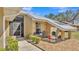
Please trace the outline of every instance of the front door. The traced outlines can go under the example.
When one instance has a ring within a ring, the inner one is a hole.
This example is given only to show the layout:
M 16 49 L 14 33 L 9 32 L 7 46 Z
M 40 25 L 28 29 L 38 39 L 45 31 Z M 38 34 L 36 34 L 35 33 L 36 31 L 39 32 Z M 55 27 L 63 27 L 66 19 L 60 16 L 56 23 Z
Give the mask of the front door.
M 24 16 L 18 15 L 20 16 L 18 16 L 12 21 L 10 21 L 10 35 L 18 37 L 23 37 L 24 35 Z
M 11 34 L 14 36 L 21 37 L 22 32 L 21 28 L 22 30 L 21 26 L 21 22 L 14 22 L 10 23 Z

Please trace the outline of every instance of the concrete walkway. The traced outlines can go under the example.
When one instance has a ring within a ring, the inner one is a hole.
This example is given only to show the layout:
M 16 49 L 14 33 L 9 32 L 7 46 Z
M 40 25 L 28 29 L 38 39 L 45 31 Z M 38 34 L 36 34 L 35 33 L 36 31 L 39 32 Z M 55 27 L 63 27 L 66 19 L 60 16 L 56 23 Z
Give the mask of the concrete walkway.
M 29 43 L 25 40 L 21 40 L 18 42 L 19 46 L 19 51 L 42 51 L 40 49 Z

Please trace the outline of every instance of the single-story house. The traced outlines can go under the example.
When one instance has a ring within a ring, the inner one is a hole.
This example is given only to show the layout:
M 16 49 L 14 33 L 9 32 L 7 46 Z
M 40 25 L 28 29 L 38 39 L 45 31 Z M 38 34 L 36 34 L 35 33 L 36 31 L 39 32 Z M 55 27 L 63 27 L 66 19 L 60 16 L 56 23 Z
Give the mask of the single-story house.
M 0 8 L 0 20 L 1 18 L 0 23 L 0 47 L 4 47 L 5 49 L 6 43 L 6 37 L 9 36 L 24 37 L 26 37 L 27 34 L 32 34 L 41 32 L 45 31 L 45 35 L 48 35 L 52 33 L 52 31 L 56 31 L 57 37 L 59 32 L 60 34 L 61 32 L 61 35 L 62 39 L 66 38 L 63 36 L 65 36 L 65 32 L 68 32 L 68 38 L 70 38 L 71 34 L 72 31 L 76 31 L 76 28 L 70 25 L 63 23 L 53 20 L 40 16 L 26 12 L 22 11 L 22 8 L 14 7 L 15 8 L 10 8 L 6 7 L 8 8 Z

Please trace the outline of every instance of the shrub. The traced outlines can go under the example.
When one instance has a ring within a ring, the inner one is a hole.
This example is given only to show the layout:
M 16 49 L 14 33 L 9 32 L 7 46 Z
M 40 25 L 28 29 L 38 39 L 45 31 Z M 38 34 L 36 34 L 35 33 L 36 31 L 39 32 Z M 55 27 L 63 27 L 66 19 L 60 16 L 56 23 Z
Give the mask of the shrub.
M 33 42 L 37 44 L 38 44 L 41 38 L 37 36 L 32 35 L 30 36 Z
M 17 39 L 12 36 L 9 36 L 7 39 L 7 45 L 6 49 L 10 51 L 17 51 L 18 49 L 18 41 L 16 40 Z
M 26 39 L 30 39 L 30 35 L 32 34 L 27 34 L 26 37 Z

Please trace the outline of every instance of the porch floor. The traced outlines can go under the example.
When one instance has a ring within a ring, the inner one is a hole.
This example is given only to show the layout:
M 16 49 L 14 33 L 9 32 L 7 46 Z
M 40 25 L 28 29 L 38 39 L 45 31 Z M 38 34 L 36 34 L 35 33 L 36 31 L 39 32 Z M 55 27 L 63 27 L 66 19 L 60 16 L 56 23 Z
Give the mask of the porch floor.
M 19 40 L 18 45 L 19 43 L 19 51 L 42 51 L 40 49 L 29 43 L 25 40 L 23 39 L 24 40 Z

